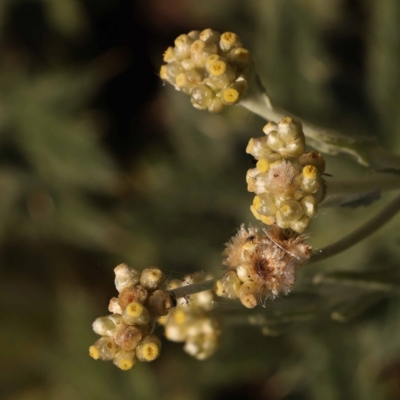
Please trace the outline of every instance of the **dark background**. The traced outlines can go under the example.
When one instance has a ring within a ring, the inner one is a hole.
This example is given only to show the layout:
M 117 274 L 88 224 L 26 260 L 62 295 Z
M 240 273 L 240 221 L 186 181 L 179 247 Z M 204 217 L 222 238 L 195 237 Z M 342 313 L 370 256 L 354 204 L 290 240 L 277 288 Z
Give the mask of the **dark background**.
M 352 250 L 325 262 L 302 269 L 295 294 L 255 311 L 271 319 L 265 330 L 248 323 L 246 311 L 236 304 L 223 303 L 213 311 L 225 319 L 220 351 L 208 361 L 195 361 L 184 353 L 181 345 L 164 342 L 161 359 L 124 373 L 111 364 L 90 360 L 87 348 L 97 339 L 90 326 L 95 317 L 106 314 L 108 299 L 115 295 L 113 268 L 122 261 L 140 269 L 156 264 L 171 278 L 182 278 L 187 272 L 204 271 L 219 276 L 223 245 L 243 222 L 256 223 L 248 210 L 253 196 L 246 192 L 245 173 L 253 165 L 244 150 L 250 137 L 261 136 L 264 121 L 235 106 L 217 116 L 194 110 L 187 97 L 162 84 L 158 76 L 163 52 L 180 33 L 209 27 L 237 32 L 254 56 L 258 71 L 274 100 L 297 115 L 348 134 L 376 135 L 383 146 L 399 151 L 400 107 L 400 3 L 396 0 L 365 1 L 361 0 L 201 0 L 158 0 L 136 1 L 110 0 L 0 0 L 0 303 L 1 315 L 0 396 L 6 400 L 67 399 L 288 399 L 355 399 L 400 399 L 400 318 L 397 281 L 399 265 L 399 218 Z M 342 237 L 383 206 L 386 197 L 366 209 L 322 210 L 311 228 L 311 241 L 317 248 Z M 310 285 L 315 274 L 339 270 L 388 275 L 394 287 L 371 293 L 371 289 Z M 337 177 L 361 176 L 367 171 L 344 158 L 328 157 L 328 172 Z M 361 304 L 362 313 L 344 325 L 330 319 L 332 311 Z M 290 323 L 279 318 L 279 311 L 296 316 Z

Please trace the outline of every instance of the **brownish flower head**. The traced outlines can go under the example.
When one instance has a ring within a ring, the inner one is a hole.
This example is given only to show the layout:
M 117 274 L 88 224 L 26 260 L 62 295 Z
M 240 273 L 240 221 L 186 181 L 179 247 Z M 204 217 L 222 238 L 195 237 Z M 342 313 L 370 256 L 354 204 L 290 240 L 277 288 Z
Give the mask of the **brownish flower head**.
M 259 287 L 258 293 L 265 293 L 264 297 L 273 299 L 281 293 L 288 294 L 295 281 L 296 271 L 307 262 L 312 253 L 312 247 L 306 242 L 307 236 L 294 234 L 288 230 L 283 230 L 275 225 L 267 229 L 258 230 L 254 227 L 245 228 L 243 224 L 239 231 L 226 246 L 224 253 L 226 257 L 224 264 L 231 270 L 235 271 L 242 282 L 253 282 Z

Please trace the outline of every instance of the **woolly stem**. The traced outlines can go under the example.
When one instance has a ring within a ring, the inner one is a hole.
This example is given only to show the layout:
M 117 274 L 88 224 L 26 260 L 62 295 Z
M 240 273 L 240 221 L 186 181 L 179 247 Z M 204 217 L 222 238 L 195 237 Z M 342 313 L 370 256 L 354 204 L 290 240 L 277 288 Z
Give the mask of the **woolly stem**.
M 176 299 L 188 296 L 192 294 L 198 293 L 204 291 L 212 289 L 216 279 L 212 279 L 202 282 L 184 286 L 174 289 L 167 291 Z
M 384 225 L 400 211 L 400 196 L 398 196 L 383 208 L 379 213 L 353 232 L 336 242 L 320 250 L 311 257 L 310 263 L 314 263 L 325 259 L 331 257 L 348 249 L 372 234 Z
M 378 146 L 374 139 L 368 137 L 352 136 L 347 136 L 333 130 L 325 129 L 304 121 L 285 110 L 275 106 L 271 101 L 253 65 L 253 70 L 250 76 L 250 81 L 249 88 L 245 97 L 239 104 L 254 113 L 269 121 L 273 121 L 277 122 L 284 117 L 293 117 L 302 121 L 304 134 L 308 138 L 307 143 L 314 148 L 323 153 L 334 155 L 340 154 L 340 153 L 349 155 L 362 165 L 382 170 L 393 170 L 400 171 L 400 155 L 394 155 Z

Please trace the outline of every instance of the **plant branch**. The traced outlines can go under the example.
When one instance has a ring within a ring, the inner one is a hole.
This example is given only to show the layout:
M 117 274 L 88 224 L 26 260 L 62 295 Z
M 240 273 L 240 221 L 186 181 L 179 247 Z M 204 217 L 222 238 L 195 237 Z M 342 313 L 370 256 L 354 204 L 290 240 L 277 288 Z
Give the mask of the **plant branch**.
M 192 294 L 198 293 L 204 291 L 212 289 L 214 284 L 216 280 L 215 279 L 211 279 L 206 281 L 189 285 L 184 286 L 174 289 L 167 291 L 170 294 L 176 299 L 188 296 Z
M 384 225 L 400 211 L 400 196 L 398 196 L 388 204 L 387 204 L 385 208 L 359 228 L 342 239 L 320 250 L 311 257 L 310 263 L 314 263 L 326 259 L 346 250 L 372 234 Z
M 253 65 L 253 70 L 250 77 L 250 82 L 246 97 L 239 104 L 254 113 L 269 121 L 278 121 L 287 116 L 301 120 L 304 133 L 308 140 L 308 144 L 320 152 L 333 155 L 342 154 L 346 154 L 350 156 L 362 165 L 371 167 L 380 170 L 391 170 L 400 171 L 400 156 L 392 154 L 379 147 L 375 141 L 369 137 L 353 136 L 346 136 L 336 131 L 322 128 L 307 122 L 295 116 L 289 112 L 273 105 Z

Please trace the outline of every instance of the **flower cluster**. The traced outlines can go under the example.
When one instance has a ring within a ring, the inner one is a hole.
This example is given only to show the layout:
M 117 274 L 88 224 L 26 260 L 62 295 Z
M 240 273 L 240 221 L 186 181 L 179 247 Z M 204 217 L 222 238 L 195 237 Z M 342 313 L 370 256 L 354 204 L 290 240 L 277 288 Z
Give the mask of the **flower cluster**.
M 215 291 L 218 296 L 233 299 L 239 299 L 246 308 L 253 308 L 267 299 L 273 299 L 281 293 L 288 294 L 295 281 L 296 271 L 307 262 L 312 253 L 312 247 L 305 241 L 308 236 L 291 233 L 287 230 L 283 230 L 275 225 L 266 230 L 260 230 L 254 227 L 245 228 L 243 224 L 238 232 L 226 246 L 224 253 L 226 257 L 224 264 L 229 270 L 215 285 Z
M 166 338 L 175 342 L 184 342 L 184 348 L 185 352 L 199 360 L 203 360 L 211 356 L 215 351 L 219 344 L 219 339 L 221 332 L 217 319 L 211 318 L 208 314 L 213 305 L 215 295 L 212 290 L 207 290 L 191 295 L 189 299 L 182 298 L 178 299 L 176 308 L 170 311 L 169 314 L 159 319 L 159 323 L 164 325 Z M 167 287 L 171 290 L 188 285 L 202 282 L 204 279 L 202 275 L 197 273 L 192 275 L 187 276 L 182 280 L 173 280 L 168 283 Z M 210 277 L 205 278 L 210 280 Z
M 112 314 L 97 318 L 93 324 L 93 331 L 102 337 L 89 347 L 89 355 L 95 359 L 112 360 L 117 367 L 123 370 L 129 370 L 136 364 L 137 360 L 144 362 L 153 361 L 160 355 L 161 343 L 157 336 L 151 334 L 154 320 L 162 315 L 166 315 L 174 305 L 171 296 L 160 288 L 164 281 L 164 274 L 156 267 L 144 269 L 141 273 L 125 264 L 121 264 L 115 268 L 115 285 L 119 293 L 118 297 L 113 297 L 110 301 L 109 310 Z
M 249 51 L 242 47 L 241 41 L 235 33 L 227 32 L 221 34 L 210 29 L 201 31 L 193 31 L 187 34 L 180 35 L 175 41 L 175 47 L 169 47 L 164 54 L 165 64 L 161 67 L 160 77 L 174 86 L 175 88 L 191 96 L 191 102 L 195 108 L 215 113 L 221 112 L 226 106 L 237 104 L 242 98 L 248 86 L 248 77 L 251 61 Z
M 291 228 L 295 232 L 302 233 L 308 228 L 311 218 L 316 216 L 318 209 L 318 203 L 323 199 L 324 191 L 323 175 L 325 167 L 325 161 L 320 153 L 313 151 L 305 152 L 305 139 L 301 123 L 292 118 L 286 117 L 281 120 L 279 124 L 270 121 L 263 129 L 265 136 L 251 139 L 247 147 L 246 152 L 254 156 L 257 161 L 256 168 L 248 170 L 246 178 L 249 191 L 256 193 L 251 210 L 257 219 L 268 225 L 276 224 L 283 229 Z

